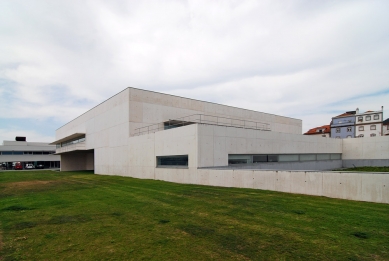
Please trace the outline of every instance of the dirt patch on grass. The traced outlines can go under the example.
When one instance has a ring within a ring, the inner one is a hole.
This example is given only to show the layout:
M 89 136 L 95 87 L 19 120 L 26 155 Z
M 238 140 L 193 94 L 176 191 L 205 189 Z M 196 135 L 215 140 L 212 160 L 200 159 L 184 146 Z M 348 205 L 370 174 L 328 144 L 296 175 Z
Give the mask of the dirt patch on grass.
M 45 181 L 35 180 L 33 181 L 14 182 L 8 183 L 4 183 L 2 187 L 3 187 L 3 189 L 2 194 L 6 194 L 13 193 L 20 191 L 39 190 L 63 183 L 62 181 Z

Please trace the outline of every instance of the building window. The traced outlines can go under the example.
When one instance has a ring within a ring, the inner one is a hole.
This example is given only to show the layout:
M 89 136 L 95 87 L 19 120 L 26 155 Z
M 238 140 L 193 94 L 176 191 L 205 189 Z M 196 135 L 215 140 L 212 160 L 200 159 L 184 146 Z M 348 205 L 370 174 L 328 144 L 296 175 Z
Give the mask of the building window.
M 358 117 L 358 122 L 363 122 L 363 117 Z
M 371 120 L 371 116 L 366 116 L 366 121 L 370 121 Z
M 361 138 L 364 137 L 364 134 L 361 134 L 357 137 Z
M 188 166 L 188 155 L 176 155 L 172 156 L 157 156 L 157 167 L 172 166 Z
M 340 133 L 340 128 L 336 128 L 336 133 Z
M 370 125 L 370 130 L 376 130 L 376 125 Z
M 352 128 L 351 127 L 347 127 L 347 132 L 351 132 L 352 130 Z
M 379 115 L 377 114 L 375 115 L 374 116 L 374 120 L 379 120 Z
M 377 134 L 374 133 L 370 134 L 370 137 L 375 137 L 376 135 Z
M 359 130 L 358 128 L 359 131 L 364 131 L 364 126 L 359 126 Z

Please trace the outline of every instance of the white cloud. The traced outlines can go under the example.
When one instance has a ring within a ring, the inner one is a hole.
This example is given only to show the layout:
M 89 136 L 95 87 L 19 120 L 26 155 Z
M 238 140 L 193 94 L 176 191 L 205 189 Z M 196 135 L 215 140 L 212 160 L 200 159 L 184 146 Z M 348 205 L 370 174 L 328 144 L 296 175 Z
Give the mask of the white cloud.
M 6 82 L 0 85 L 0 111 L 8 111 L 0 117 L 7 118 L 55 117 L 62 122 L 70 120 L 100 102 L 129 86 L 174 94 L 303 119 L 305 130 L 329 122 L 334 111 L 351 110 L 361 106 L 379 110 L 381 105 L 388 107 L 388 93 L 374 97 L 351 99 L 389 90 L 389 36 L 389 17 L 387 13 L 389 2 L 385 1 L 249 1 L 86 1 L 26 1 L 7 0 L 0 3 L 0 78 Z

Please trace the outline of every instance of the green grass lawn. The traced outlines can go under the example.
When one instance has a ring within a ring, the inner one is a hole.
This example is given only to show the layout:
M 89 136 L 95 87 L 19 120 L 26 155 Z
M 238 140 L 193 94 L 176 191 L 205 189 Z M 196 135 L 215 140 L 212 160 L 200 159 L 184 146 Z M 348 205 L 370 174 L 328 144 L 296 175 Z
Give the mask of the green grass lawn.
M 186 185 L 150 180 L 144 180 L 114 176 L 95 175 L 89 172 L 16 171 L 12 172 L 0 172 L 0 260 L 277 260 L 389 260 L 389 205 L 326 198 L 258 190 Z
M 357 167 L 353 168 L 343 169 L 333 170 L 336 171 L 350 171 L 367 172 L 389 172 L 389 166 L 381 167 L 364 166 L 362 167 Z

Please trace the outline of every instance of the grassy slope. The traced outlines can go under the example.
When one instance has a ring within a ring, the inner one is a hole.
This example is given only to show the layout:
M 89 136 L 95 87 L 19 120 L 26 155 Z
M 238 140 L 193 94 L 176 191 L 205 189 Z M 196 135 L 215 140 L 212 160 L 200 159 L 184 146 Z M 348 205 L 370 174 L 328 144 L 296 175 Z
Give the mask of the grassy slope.
M 0 172 L 0 226 L 2 237 L 0 260 L 270 260 L 299 259 L 322 260 L 389 260 L 389 205 L 350 201 L 256 190 L 187 185 L 112 176 L 102 176 L 84 172 L 59 173 L 46 171 L 30 172 Z
M 365 166 L 363 167 L 359 167 L 344 169 L 339 169 L 342 171 L 350 171 L 373 172 L 389 172 L 389 166 L 383 167 L 377 167 Z M 338 171 L 340 170 L 335 170 Z

